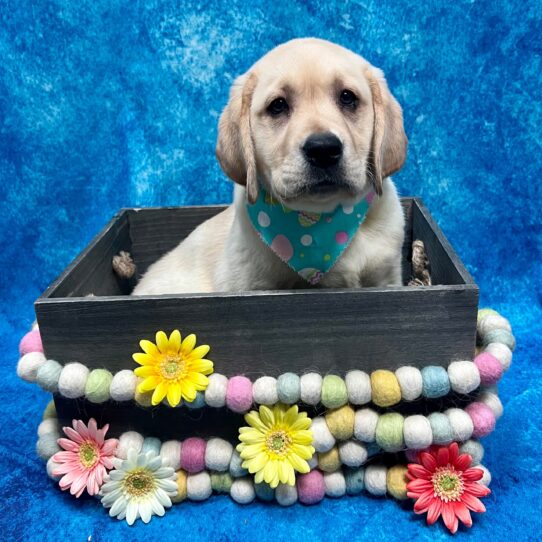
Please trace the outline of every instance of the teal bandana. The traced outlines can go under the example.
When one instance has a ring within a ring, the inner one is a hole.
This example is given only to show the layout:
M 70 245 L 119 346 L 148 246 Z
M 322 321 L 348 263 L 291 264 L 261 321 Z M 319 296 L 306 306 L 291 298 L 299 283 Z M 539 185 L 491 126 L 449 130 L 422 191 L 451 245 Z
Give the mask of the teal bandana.
M 283 206 L 260 188 L 258 199 L 253 205 L 247 204 L 248 215 L 256 231 L 265 244 L 269 246 L 275 254 L 310 284 L 317 284 L 333 266 L 352 239 L 366 215 L 375 195 L 372 191 L 353 206 L 339 205 L 334 211 L 327 213 L 317 213 L 293 210 Z

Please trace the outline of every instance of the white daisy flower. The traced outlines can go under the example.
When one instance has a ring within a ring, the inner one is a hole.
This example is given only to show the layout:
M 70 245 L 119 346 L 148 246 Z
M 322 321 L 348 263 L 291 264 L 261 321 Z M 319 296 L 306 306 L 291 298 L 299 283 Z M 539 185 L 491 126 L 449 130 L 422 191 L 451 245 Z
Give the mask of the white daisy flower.
M 104 507 L 110 508 L 109 515 L 120 520 L 125 519 L 130 526 L 140 517 L 147 524 L 153 515 L 163 516 L 166 508 L 172 507 L 171 497 L 177 495 L 178 489 L 175 481 L 177 476 L 173 468 L 162 466 L 162 459 L 152 452 L 138 454 L 135 450 L 130 449 L 126 460 L 113 459 L 115 470 L 110 471 L 107 481 L 102 485 L 100 493 L 102 497 L 101 501 Z

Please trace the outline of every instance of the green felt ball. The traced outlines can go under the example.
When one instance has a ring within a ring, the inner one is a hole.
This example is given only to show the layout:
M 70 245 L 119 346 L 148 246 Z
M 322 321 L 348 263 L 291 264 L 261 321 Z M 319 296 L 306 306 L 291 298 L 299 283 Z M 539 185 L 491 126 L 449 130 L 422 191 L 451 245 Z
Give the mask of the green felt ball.
M 387 413 L 381 415 L 377 423 L 376 432 L 376 442 L 381 448 L 388 452 L 395 452 L 401 450 L 404 446 L 403 430 L 404 420 L 403 416 L 398 413 Z
M 110 396 L 110 392 L 109 392 L 113 376 L 110 372 L 104 369 L 93 369 L 90 373 L 87 379 L 85 390 L 85 395 L 88 400 L 93 403 L 102 403 L 108 400 Z
M 333 409 L 338 408 L 344 405 L 348 402 L 348 395 L 345 381 L 337 375 L 326 375 L 323 380 L 322 386 L 321 401 L 326 408 Z
M 211 479 L 211 486 L 214 492 L 221 493 L 229 493 L 233 481 L 232 476 L 228 473 L 212 473 L 210 477 Z

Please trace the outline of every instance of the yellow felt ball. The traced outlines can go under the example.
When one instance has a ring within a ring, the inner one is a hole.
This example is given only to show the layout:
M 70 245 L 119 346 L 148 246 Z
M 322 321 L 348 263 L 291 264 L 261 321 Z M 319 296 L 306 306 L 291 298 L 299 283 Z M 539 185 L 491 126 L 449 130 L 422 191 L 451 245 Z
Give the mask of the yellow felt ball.
M 341 462 L 339 452 L 337 447 L 333 447 L 332 449 L 327 452 L 318 453 L 318 465 L 319 469 L 325 472 L 334 472 L 338 470 L 341 466 Z
M 354 429 L 355 413 L 354 409 L 349 405 L 345 405 L 337 409 L 328 411 L 325 416 L 326 422 L 329 430 L 335 439 L 341 441 L 349 439 L 353 436 Z
M 177 482 L 177 488 L 178 492 L 176 496 L 171 498 L 172 503 L 177 503 L 181 502 L 186 499 L 187 493 L 187 476 L 184 470 L 181 470 L 176 471 L 177 477 L 176 484 Z
M 55 404 L 53 400 L 51 400 L 47 405 L 45 410 L 43 414 L 43 418 L 44 420 L 50 418 L 56 418 L 57 416 Z
M 146 392 L 142 393 L 138 390 L 137 386 L 135 392 L 134 397 L 135 401 L 140 405 L 144 407 L 151 407 L 152 405 L 152 398 L 153 392 Z
M 388 407 L 396 404 L 401 401 L 401 391 L 399 383 L 396 376 L 392 371 L 384 370 L 377 370 L 371 374 L 372 402 L 381 407 Z
M 399 500 L 403 500 L 407 498 L 407 479 L 406 475 L 408 468 L 404 465 L 396 465 L 388 469 L 386 482 L 388 494 Z

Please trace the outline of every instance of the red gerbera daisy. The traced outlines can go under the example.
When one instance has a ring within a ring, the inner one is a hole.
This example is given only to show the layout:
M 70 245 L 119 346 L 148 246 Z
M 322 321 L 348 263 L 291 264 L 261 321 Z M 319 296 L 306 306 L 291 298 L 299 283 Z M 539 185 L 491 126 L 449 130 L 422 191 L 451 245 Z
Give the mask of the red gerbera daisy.
M 420 464 L 413 463 L 408 465 L 408 473 L 407 496 L 416 500 L 414 507 L 415 513 L 420 514 L 427 512 L 427 524 L 434 524 L 441 515 L 446 526 L 453 534 L 458 530 L 458 520 L 468 527 L 472 526 L 470 511 L 482 513 L 486 510 L 479 498 L 489 495 L 491 490 L 478 482 L 483 476 L 483 470 L 471 467 L 472 459 L 468 454 L 459 454 L 458 444 L 454 442 L 448 446 L 434 446 L 427 450 L 418 454 L 418 460 Z

